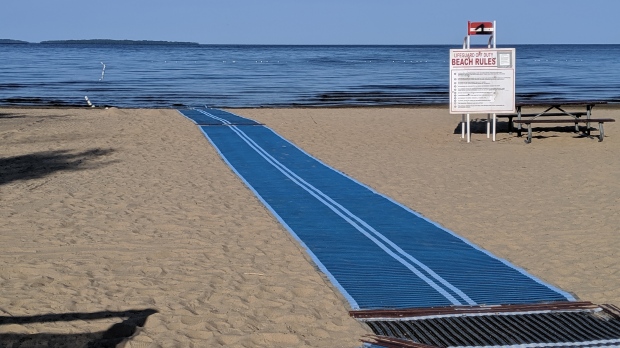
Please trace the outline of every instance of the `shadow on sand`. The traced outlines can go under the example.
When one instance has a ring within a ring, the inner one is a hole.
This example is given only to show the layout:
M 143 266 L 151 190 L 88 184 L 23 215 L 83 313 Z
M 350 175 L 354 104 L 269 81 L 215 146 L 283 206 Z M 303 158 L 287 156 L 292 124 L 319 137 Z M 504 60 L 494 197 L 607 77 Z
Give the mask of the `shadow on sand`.
M 14 181 L 38 179 L 59 171 L 74 171 L 92 169 L 115 162 L 115 161 L 93 164 L 89 162 L 97 158 L 109 155 L 115 151 L 111 149 L 104 149 L 97 148 L 77 153 L 73 153 L 67 150 L 40 152 L 12 157 L 0 158 L 0 185 L 8 184 Z
M 112 348 L 136 333 L 138 329 L 144 326 L 148 317 L 158 312 L 153 309 L 145 309 L 143 310 L 131 310 L 119 312 L 106 311 L 90 313 L 69 313 L 14 317 L 0 316 L 0 325 L 22 325 L 36 323 L 61 322 L 93 320 L 115 318 L 123 318 L 122 322 L 114 324 L 105 331 L 90 333 L 56 334 L 50 333 L 25 334 L 19 333 L 0 333 L 0 347 L 24 348 L 37 347 L 71 348 L 82 347 L 105 348 Z
M 470 122 L 470 130 L 472 134 L 487 134 L 487 123 L 486 119 L 471 119 Z M 503 122 L 498 120 L 496 124 L 496 133 L 509 133 L 509 122 Z M 453 134 L 462 134 L 461 122 L 459 122 L 455 128 Z

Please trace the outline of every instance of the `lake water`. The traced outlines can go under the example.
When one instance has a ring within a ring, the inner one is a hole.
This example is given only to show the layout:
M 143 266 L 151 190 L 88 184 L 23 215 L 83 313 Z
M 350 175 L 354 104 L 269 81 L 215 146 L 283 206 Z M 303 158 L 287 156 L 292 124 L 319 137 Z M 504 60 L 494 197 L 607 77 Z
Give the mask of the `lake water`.
M 175 46 L 157 45 L 122 45 L 0 44 L 0 105 L 71 106 L 85 106 L 85 95 L 97 106 L 160 108 L 208 105 L 214 107 L 372 105 L 448 104 L 449 49 L 462 47 L 444 45 L 422 46 L 272 46 L 226 45 Z M 620 45 L 513 45 L 516 49 L 516 87 L 518 101 L 568 100 L 598 100 L 620 103 Z

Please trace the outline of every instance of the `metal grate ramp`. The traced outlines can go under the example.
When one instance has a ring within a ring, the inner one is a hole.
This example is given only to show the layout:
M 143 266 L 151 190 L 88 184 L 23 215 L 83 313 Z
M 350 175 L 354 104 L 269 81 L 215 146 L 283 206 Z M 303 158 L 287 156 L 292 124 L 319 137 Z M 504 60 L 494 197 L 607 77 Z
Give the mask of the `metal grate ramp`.
M 404 311 L 355 311 L 350 314 L 366 322 L 376 335 L 367 337 L 364 342 L 384 347 L 449 347 L 453 348 L 484 347 L 620 347 L 620 309 L 612 305 L 594 305 L 588 302 L 566 302 L 560 303 L 537 305 L 457 308 Z

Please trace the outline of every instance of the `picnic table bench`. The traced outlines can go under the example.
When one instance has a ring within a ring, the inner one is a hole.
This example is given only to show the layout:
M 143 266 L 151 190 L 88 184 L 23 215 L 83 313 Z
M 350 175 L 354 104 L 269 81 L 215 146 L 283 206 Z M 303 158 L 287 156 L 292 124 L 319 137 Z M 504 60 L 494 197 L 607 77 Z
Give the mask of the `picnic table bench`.
M 602 142 L 604 138 L 604 131 L 603 124 L 606 122 L 615 122 L 615 120 L 610 118 L 601 118 L 595 119 L 591 118 L 583 119 L 576 118 L 574 119 L 524 119 L 514 120 L 514 123 L 521 124 L 526 124 L 528 127 L 528 132 L 527 139 L 524 141 L 527 143 L 531 143 L 532 137 L 532 123 L 574 123 L 578 132 L 579 123 L 585 123 L 586 125 L 584 133 L 590 136 L 590 128 L 589 123 L 593 123 L 597 122 L 599 126 L 599 142 Z

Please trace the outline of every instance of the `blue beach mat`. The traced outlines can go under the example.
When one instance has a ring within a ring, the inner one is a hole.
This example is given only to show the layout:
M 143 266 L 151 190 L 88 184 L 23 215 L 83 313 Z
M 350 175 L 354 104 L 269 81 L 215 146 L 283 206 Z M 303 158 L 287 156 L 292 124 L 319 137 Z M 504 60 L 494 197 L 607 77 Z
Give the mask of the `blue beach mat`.
M 213 109 L 190 109 L 179 111 L 185 116 L 194 121 L 217 150 L 223 159 L 307 251 L 319 268 L 344 295 L 353 309 L 422 308 L 449 306 L 528 304 L 557 301 L 575 301 L 571 295 L 547 284 L 509 263 L 472 244 L 456 234 L 314 158 L 270 129 L 255 122 L 221 110 Z
M 197 109 L 185 109 L 181 110 L 182 114 L 191 120 L 199 126 L 214 125 L 259 125 L 259 123 L 249 119 L 238 116 L 234 114 L 217 109 L 209 109 L 209 113 L 205 115 L 204 111 Z

